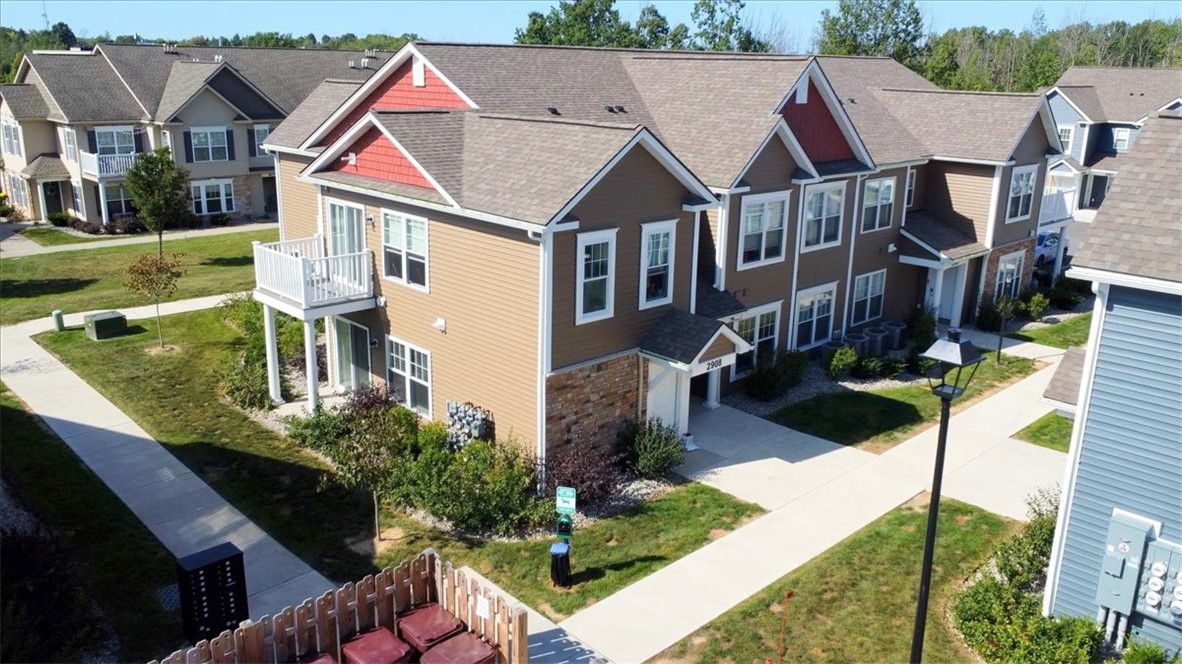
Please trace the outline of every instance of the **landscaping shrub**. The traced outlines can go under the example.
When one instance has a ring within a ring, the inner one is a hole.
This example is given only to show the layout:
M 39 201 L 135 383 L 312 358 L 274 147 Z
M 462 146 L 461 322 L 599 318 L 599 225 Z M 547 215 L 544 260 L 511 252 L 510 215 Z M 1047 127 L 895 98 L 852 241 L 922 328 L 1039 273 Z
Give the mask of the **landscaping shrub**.
M 1080 291 L 1074 280 L 1069 279 L 1061 276 L 1054 284 L 1050 292 L 1050 301 L 1058 309 L 1067 311 L 1075 308 L 1084 299 L 1084 295 Z
M 937 323 L 934 311 L 928 308 L 919 307 L 915 309 L 907 322 L 907 336 L 912 343 L 922 349 L 927 349 L 936 341 Z
M 15 208 L 9 205 L 0 205 L 0 217 L 6 218 L 12 221 L 11 216 Z
M 1002 543 L 999 547 L 995 558 L 998 572 L 1006 583 L 1022 591 L 1031 593 L 1038 592 L 1044 584 L 1054 534 L 1058 505 L 1058 492 L 1054 490 L 1041 490 L 1027 501 L 1029 520 L 1018 534 Z
M 22 209 L 17 207 L 9 206 L 0 207 L 0 215 L 6 218 L 8 222 L 16 223 L 19 222 L 23 222 L 26 218 Z
M 321 408 L 317 408 L 313 413 L 305 417 L 293 416 L 286 419 L 287 435 L 299 445 L 318 451 L 324 452 L 336 444 L 347 432 L 347 427 L 344 420 L 338 413 Z
M 627 450 L 628 469 L 639 478 L 656 480 L 663 479 L 684 460 L 685 446 L 683 439 L 675 429 L 666 425 L 658 418 L 652 418 L 644 425 L 637 428 L 637 433 Z
M 516 534 L 522 529 L 539 525 L 551 516 L 553 507 L 535 496 L 536 464 L 515 441 L 497 442 L 473 440 L 456 453 L 438 452 L 434 456 L 439 459 L 443 453 L 452 455 L 442 483 L 438 485 L 430 504 L 419 506 L 436 516 L 446 519 L 457 529 L 467 532 L 488 532 L 503 536 Z
M 105 230 L 103 225 L 94 223 L 75 218 L 70 220 L 70 226 L 76 230 L 91 235 L 99 235 L 104 234 Z
M 224 393 L 227 399 L 241 408 L 249 410 L 265 410 L 271 408 L 267 371 L 265 362 L 251 361 L 246 356 L 236 360 L 232 360 L 222 374 L 221 380 Z
M 208 218 L 210 225 L 216 227 L 225 227 L 231 222 L 231 214 L 224 212 L 211 215 Z
M 112 222 L 111 227 L 116 233 L 123 234 L 138 234 L 147 232 L 147 226 L 134 215 L 117 215 Z
M 769 401 L 781 395 L 789 388 L 800 384 L 808 361 L 807 353 L 781 351 L 773 358 L 761 359 L 753 371 L 744 380 L 745 389 L 751 397 L 761 401 Z
M 47 213 L 47 219 L 53 227 L 65 227 L 70 223 L 71 216 L 68 212 L 61 211 Z
M 874 378 L 880 375 L 882 361 L 878 358 L 867 356 L 857 358 L 850 370 L 850 375 L 855 378 L 864 379 Z
M 1025 304 L 1026 313 L 1032 320 L 1038 320 L 1042 318 L 1050 308 L 1050 300 L 1048 296 L 1041 292 L 1036 292 L 1031 295 L 1029 299 Z
M 981 301 L 979 305 L 975 322 L 977 328 L 982 330 L 995 332 L 1000 331 L 1002 322 L 1001 319 L 1001 312 L 994 301 L 992 296 L 986 293 L 982 295 Z
M 1182 656 L 1177 651 L 1171 656 L 1164 647 L 1156 643 L 1130 635 L 1128 648 L 1123 655 L 1123 664 L 1177 664 Z
M 847 346 L 837 350 L 831 358 L 828 365 L 825 369 L 829 377 L 835 380 L 839 379 L 849 373 L 858 364 L 858 357 L 856 351 L 852 348 Z
M 549 451 L 545 461 L 546 468 L 544 490 L 546 496 L 553 497 L 557 486 L 572 487 L 576 489 L 580 500 L 593 503 L 611 496 L 621 479 L 621 464 L 623 455 L 619 452 L 607 450 L 584 450 L 572 445 L 566 445 Z

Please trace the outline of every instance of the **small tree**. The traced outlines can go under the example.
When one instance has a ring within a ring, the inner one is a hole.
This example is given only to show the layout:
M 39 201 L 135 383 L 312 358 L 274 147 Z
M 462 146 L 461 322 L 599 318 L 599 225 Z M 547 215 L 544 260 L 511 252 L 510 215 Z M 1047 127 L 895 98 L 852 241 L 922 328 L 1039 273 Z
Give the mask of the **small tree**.
M 177 165 L 172 158 L 168 148 L 159 148 L 153 152 L 139 155 L 126 175 L 126 183 L 141 220 L 147 228 L 158 235 L 158 253 L 160 258 L 164 257 L 162 239 L 163 231 L 171 223 L 191 217 L 191 196 L 188 170 Z
M 160 347 L 164 347 L 159 306 L 161 299 L 175 292 L 178 280 L 184 273 L 181 264 L 181 254 L 174 253 L 167 256 L 162 254 L 155 256 L 145 254 L 128 268 L 128 279 L 124 286 L 134 293 L 154 300 Z

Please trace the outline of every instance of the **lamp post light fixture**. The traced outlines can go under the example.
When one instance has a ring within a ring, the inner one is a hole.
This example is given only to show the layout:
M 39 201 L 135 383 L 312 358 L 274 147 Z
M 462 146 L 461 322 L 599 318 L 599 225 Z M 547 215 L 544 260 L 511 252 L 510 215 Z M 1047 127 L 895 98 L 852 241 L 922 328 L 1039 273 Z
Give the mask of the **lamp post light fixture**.
M 910 662 L 917 664 L 921 663 L 925 629 L 941 488 L 951 402 L 964 393 L 984 358 L 972 343 L 961 339 L 960 329 L 948 329 L 947 339 L 938 339 L 921 357 L 935 363 L 926 374 L 932 393 L 941 399 L 941 415 L 932 486 L 919 591 Z

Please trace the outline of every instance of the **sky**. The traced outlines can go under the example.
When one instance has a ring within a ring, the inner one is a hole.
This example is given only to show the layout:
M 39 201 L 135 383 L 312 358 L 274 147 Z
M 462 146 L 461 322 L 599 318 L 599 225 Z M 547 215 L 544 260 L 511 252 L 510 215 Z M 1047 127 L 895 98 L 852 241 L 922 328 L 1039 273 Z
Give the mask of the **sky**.
M 547 11 L 557 0 L 480 1 L 452 0 L 383 2 L 274 0 L 270 1 L 188 0 L 121 2 L 94 0 L 0 0 L 0 25 L 26 29 L 44 29 L 46 13 L 50 24 L 64 20 L 82 38 L 108 32 L 112 35 L 137 33 L 150 38 L 180 39 L 196 35 L 221 36 L 268 31 L 298 35 L 326 35 L 412 32 L 430 40 L 499 43 L 512 42 L 515 28 L 524 26 L 529 11 Z M 1099 23 L 1120 19 L 1132 23 L 1147 19 L 1172 19 L 1182 16 L 1182 4 L 1174 0 L 1079 1 L 1071 2 L 987 1 L 919 1 L 927 29 L 942 32 L 951 27 L 983 25 L 992 30 L 1007 28 L 1017 31 L 1028 25 L 1035 10 L 1042 7 L 1050 29 L 1082 20 Z M 807 50 L 822 10 L 836 7 L 836 2 L 801 0 L 748 0 L 746 14 L 758 26 L 776 21 L 794 36 L 801 50 Z M 692 1 L 658 0 L 652 4 L 673 23 L 691 24 Z M 634 20 L 645 0 L 618 0 L 617 7 L 626 20 Z

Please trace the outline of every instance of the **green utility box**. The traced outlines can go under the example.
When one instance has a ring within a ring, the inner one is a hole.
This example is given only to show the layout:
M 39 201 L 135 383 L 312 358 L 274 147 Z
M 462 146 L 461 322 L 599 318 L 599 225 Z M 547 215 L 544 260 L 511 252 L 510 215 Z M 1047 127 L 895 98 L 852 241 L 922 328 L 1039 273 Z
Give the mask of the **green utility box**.
M 88 337 L 94 340 L 107 339 L 125 334 L 127 330 L 126 317 L 118 311 L 108 311 L 87 315 L 84 319 L 85 330 Z

